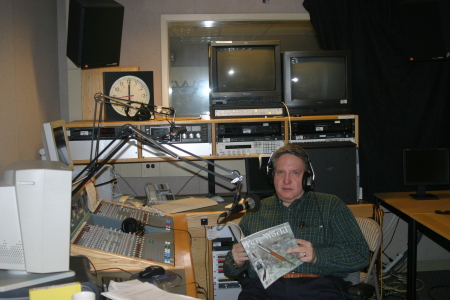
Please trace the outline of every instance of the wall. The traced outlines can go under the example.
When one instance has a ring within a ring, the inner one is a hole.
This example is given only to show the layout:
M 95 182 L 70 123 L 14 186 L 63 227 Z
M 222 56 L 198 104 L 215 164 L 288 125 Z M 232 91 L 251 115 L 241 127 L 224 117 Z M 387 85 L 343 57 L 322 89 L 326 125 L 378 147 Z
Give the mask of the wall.
M 40 134 L 43 123 L 60 118 L 58 62 L 55 58 L 58 54 L 57 41 L 57 4 L 55 0 L 43 0 L 39 1 L 29 0 L 16 1 L 12 0 L 1 0 L 0 5 L 0 63 L 2 70 L 0 84 L 1 95 L 0 100 L 2 107 L 0 111 L 0 140 L 2 144 L 0 148 L 0 170 L 10 163 L 20 160 L 39 159 L 39 149 L 43 147 Z
M 139 66 L 141 71 L 154 71 L 155 104 L 162 105 L 161 56 L 161 15 L 166 14 L 243 14 L 266 13 L 306 13 L 301 0 L 273 0 L 266 4 L 262 3 L 262 0 L 249 0 L 245 1 L 235 0 L 224 1 L 220 0 L 188 0 L 184 1 L 174 0 L 115 0 L 125 7 L 120 64 L 122 66 Z M 71 99 L 62 106 L 70 106 L 70 120 L 81 120 L 81 92 L 73 86 L 82 84 L 79 79 L 80 71 L 68 59 L 69 73 L 69 87 L 63 87 Z M 65 28 L 65 23 L 59 22 L 59 26 Z

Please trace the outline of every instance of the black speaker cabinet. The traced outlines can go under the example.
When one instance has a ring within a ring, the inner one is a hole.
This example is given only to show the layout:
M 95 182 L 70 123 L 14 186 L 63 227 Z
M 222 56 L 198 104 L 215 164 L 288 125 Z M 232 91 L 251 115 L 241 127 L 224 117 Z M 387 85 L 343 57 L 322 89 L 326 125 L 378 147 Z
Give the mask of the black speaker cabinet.
M 85 69 L 114 66 L 119 66 L 120 56 L 124 7 L 120 4 L 112 0 L 70 0 L 69 7 L 68 33 L 67 44 L 67 57 L 78 67 Z
M 450 54 L 450 0 L 406 0 L 399 3 L 399 11 L 407 57 L 411 60 L 438 60 L 447 59 Z
M 358 150 L 356 146 L 340 147 L 305 148 L 311 160 L 311 164 L 315 174 L 314 191 L 336 195 L 346 204 L 357 204 L 359 197 L 358 192 L 359 188 L 358 155 Z M 273 186 L 266 172 L 268 157 L 263 157 L 260 164 L 259 158 L 246 158 L 245 162 L 246 166 L 246 182 L 248 194 L 258 194 L 262 197 L 269 196 L 275 192 Z
M 324 148 L 305 148 L 311 160 L 311 164 L 314 170 L 315 174 L 314 191 L 337 195 L 345 204 L 358 204 L 359 175 L 358 168 L 358 151 L 356 147 L 326 147 Z

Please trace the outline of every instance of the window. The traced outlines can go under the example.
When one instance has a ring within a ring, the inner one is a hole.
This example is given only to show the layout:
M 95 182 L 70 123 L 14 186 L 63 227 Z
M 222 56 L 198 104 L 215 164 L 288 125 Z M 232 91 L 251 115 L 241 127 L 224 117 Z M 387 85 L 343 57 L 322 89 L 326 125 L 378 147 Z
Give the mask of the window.
M 204 115 L 209 115 L 208 47 L 209 41 L 226 40 L 281 40 L 281 51 L 310 50 L 318 50 L 320 47 L 307 13 L 298 13 L 296 14 L 256 14 L 234 15 L 162 15 L 161 19 L 162 37 L 162 87 L 163 105 L 174 107 L 177 112 L 177 117 L 198 117 Z

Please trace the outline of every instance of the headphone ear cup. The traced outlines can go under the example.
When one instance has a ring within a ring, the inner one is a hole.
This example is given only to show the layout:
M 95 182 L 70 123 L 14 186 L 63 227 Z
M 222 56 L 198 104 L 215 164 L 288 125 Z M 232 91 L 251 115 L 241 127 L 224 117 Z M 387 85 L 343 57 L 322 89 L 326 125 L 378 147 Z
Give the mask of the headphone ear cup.
M 302 181 L 303 190 L 306 192 L 312 191 L 314 188 L 314 172 L 312 166 L 311 161 L 308 156 L 307 161 L 309 170 L 304 173 Z
M 312 190 L 312 185 L 313 187 L 312 181 L 312 177 L 310 172 L 308 171 L 303 174 L 302 183 L 302 185 L 304 192 L 308 192 Z
M 270 157 L 267 163 L 267 174 L 269 181 L 273 184 L 274 175 L 273 168 L 272 159 L 271 161 Z
M 140 231 L 142 227 L 143 227 L 141 222 L 133 218 L 127 218 L 122 222 L 122 226 L 121 228 L 124 233 L 134 233 Z

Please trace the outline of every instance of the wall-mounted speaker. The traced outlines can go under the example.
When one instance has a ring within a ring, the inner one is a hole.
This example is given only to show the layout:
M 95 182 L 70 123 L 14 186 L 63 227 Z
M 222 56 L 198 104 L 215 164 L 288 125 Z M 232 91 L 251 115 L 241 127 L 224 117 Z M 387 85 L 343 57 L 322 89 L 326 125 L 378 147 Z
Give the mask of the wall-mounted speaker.
M 450 55 L 450 18 L 448 17 L 450 13 L 450 0 L 405 0 L 399 3 L 400 18 L 404 39 L 407 57 L 411 60 L 438 60 L 447 59 Z
M 113 66 L 118 66 L 120 61 L 120 56 L 124 11 L 124 7 L 120 4 L 112 0 L 70 0 L 69 7 L 67 49 L 67 57 L 78 67 L 85 69 Z

